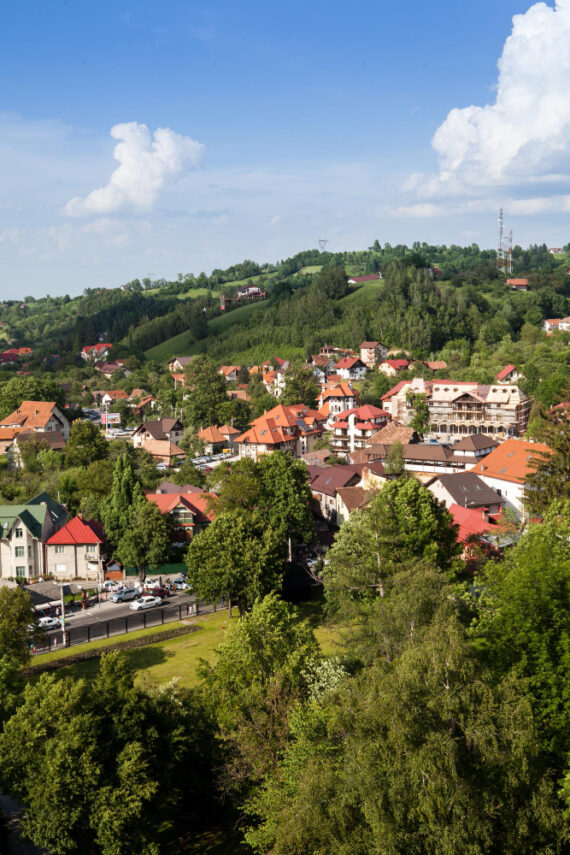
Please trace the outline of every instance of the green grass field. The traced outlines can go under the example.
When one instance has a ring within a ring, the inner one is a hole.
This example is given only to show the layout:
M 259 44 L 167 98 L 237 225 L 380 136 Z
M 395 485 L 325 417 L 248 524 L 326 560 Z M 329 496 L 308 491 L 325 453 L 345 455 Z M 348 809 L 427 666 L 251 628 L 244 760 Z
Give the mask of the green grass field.
M 196 618 L 190 621 L 200 627 L 199 631 L 172 638 L 143 647 L 124 651 L 128 664 L 135 673 L 135 682 L 143 688 L 150 688 L 166 683 L 175 678 L 185 687 L 193 687 L 199 683 L 198 666 L 201 659 L 211 662 L 215 660 L 215 651 L 222 641 L 231 622 L 237 618 L 237 610 L 234 609 L 231 621 L 226 610 Z M 334 655 L 339 651 L 340 635 L 338 627 L 323 625 L 323 603 L 320 597 L 298 605 L 299 619 L 308 621 L 324 654 Z M 34 657 L 33 665 L 64 658 L 74 653 L 79 653 L 87 649 L 102 648 L 148 634 L 159 633 L 161 626 L 93 643 Z M 54 672 L 58 677 L 69 676 L 89 679 L 95 676 L 99 667 L 99 659 L 92 659 L 65 666 Z M 164 630 L 182 625 L 177 622 L 163 626 Z
M 384 280 L 374 280 L 353 288 L 353 290 L 339 301 L 341 303 L 364 302 L 370 299 L 384 288 L 385 284 Z

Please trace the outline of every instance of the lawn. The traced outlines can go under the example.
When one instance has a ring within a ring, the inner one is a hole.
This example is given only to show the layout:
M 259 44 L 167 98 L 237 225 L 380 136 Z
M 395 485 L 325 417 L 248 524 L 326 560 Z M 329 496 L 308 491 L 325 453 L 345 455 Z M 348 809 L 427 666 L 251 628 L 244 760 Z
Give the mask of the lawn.
M 192 619 L 200 627 L 200 631 L 172 638 L 143 647 L 125 651 L 125 655 L 130 666 L 136 675 L 136 683 L 143 688 L 151 688 L 177 678 L 182 686 L 193 687 L 199 683 L 197 668 L 201 658 L 213 663 L 215 657 L 215 651 L 223 639 L 230 623 L 227 611 Z M 311 601 L 299 604 L 297 608 L 300 619 L 307 620 L 314 632 L 324 654 L 333 655 L 338 652 L 340 635 L 338 627 L 323 625 L 323 598 L 316 597 Z M 152 628 L 90 645 L 83 645 L 35 657 L 33 663 L 38 664 L 67 656 L 95 646 L 104 647 L 120 642 L 121 638 L 130 639 L 147 634 L 154 634 L 159 628 Z M 65 666 L 53 673 L 59 676 L 69 676 L 91 678 L 96 674 L 99 667 L 99 659 L 92 659 Z M 164 629 L 180 626 L 179 622 L 167 625 Z M 235 608 L 233 614 L 237 615 Z
M 225 332 L 232 326 L 236 324 L 242 324 L 257 310 L 263 311 L 267 303 L 266 299 L 260 301 L 256 301 L 229 311 L 209 321 L 208 326 L 210 331 L 217 335 Z
M 385 287 L 385 280 L 374 280 L 353 288 L 353 290 L 338 302 L 342 303 L 360 302 L 368 300 Z

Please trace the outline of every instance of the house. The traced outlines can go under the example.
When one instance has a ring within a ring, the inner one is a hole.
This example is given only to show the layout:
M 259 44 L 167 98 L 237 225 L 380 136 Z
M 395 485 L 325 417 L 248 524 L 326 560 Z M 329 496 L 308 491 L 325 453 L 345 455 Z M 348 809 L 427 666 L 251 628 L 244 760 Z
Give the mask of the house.
M 376 434 L 387 422 L 390 418 L 387 412 L 372 405 L 366 405 L 341 413 L 332 423 L 333 433 L 330 443 L 332 449 L 335 453 L 343 456 L 358 448 L 362 448 L 368 444 L 372 435 Z
M 338 489 L 357 485 L 361 478 L 362 466 L 337 464 L 333 466 L 323 467 L 316 467 L 308 466 L 310 481 L 310 488 L 319 505 L 323 517 L 334 525 L 337 520 L 337 504 L 336 493 Z
M 15 364 L 20 363 L 31 358 L 32 354 L 32 349 L 28 347 L 21 347 L 17 348 L 10 348 L 0 353 L 0 364 Z
M 382 279 L 382 273 L 373 273 L 360 276 L 355 276 L 348 279 L 348 284 L 354 285 L 355 284 L 360 284 L 372 281 L 376 281 Z
M 310 355 L 307 361 L 312 365 L 315 373 L 320 372 L 324 377 L 323 382 L 325 382 L 326 378 L 335 371 L 335 360 L 329 355 L 321 354 Z
M 168 440 L 152 439 L 146 439 L 139 447 L 148 452 L 153 458 L 156 464 L 163 463 L 170 467 L 171 466 L 180 465 L 186 457 L 186 452 L 174 443 Z
M 427 487 L 439 501 L 443 501 L 448 509 L 454 504 L 468 509 L 484 509 L 491 514 L 498 514 L 501 510 L 505 503 L 505 499 L 489 486 L 476 474 L 472 471 L 465 471 L 452 474 L 441 474 Z
M 266 297 L 265 291 L 257 286 L 248 286 L 238 289 L 236 296 L 236 301 L 241 301 L 263 299 Z
M 94 361 L 98 360 L 103 361 L 107 359 L 111 348 L 112 348 L 112 344 L 108 343 L 98 343 L 94 345 L 88 345 L 83 348 L 80 355 L 83 360 L 88 361 Z
M 492 437 L 485 434 L 481 433 L 467 436 L 452 445 L 451 450 L 456 457 L 462 456 L 471 459 L 475 458 L 477 461 L 490 454 L 500 443 Z
M 308 466 L 316 467 L 315 466 L 327 467 L 326 461 L 332 454 L 331 450 L 327 448 L 321 448 L 323 449 L 313 450 L 299 456 Z
M 126 402 L 129 399 L 127 394 L 124 390 L 118 389 L 113 390 L 101 390 L 94 392 L 95 399 L 99 401 L 102 406 L 106 407 L 111 406 L 114 402 L 122 400 Z
M 129 376 L 132 372 L 124 368 L 124 360 L 118 360 L 115 362 L 97 362 L 93 365 L 93 369 L 108 380 L 111 380 L 114 374 L 119 373 L 125 376 Z
M 360 360 L 365 364 L 367 368 L 373 368 L 378 361 L 387 357 L 388 349 L 385 345 L 380 342 L 374 341 L 363 341 L 360 345 Z
M 553 248 L 549 248 L 549 253 L 553 255 L 559 255 L 564 254 L 564 250 L 563 248 L 551 247 Z
M 342 382 L 325 384 L 321 389 L 318 401 L 319 409 L 327 423 L 328 428 L 334 419 L 343 412 L 356 408 L 359 402 L 358 393 L 353 388 L 349 382 Z
M 335 369 L 338 374 L 345 380 L 357 380 L 363 378 L 366 373 L 366 366 L 359 358 L 349 357 L 345 357 L 336 364 Z
M 400 371 L 408 370 L 409 364 L 410 364 L 408 360 L 403 358 L 397 359 L 387 359 L 380 363 L 377 370 L 379 371 L 387 376 L 395 376 Z
M 513 290 L 522 291 L 528 291 L 528 279 L 524 278 L 511 278 L 506 280 L 505 285 L 510 286 Z
M 482 460 L 473 467 L 472 472 L 480 476 L 483 481 L 505 499 L 507 505 L 518 514 L 524 513 L 524 492 L 528 478 L 536 469 L 536 461 L 552 455 L 552 451 L 546 444 L 511 438 L 501 444 Z
M 96 520 L 84 520 L 81 515 L 77 515 L 47 539 L 46 545 L 46 569 L 48 574 L 53 575 L 59 580 L 81 579 L 100 579 L 102 575 L 102 563 L 106 555 L 105 549 L 106 539 L 102 526 Z
M 21 451 L 23 446 L 28 442 L 40 443 L 48 450 L 59 452 L 65 448 L 66 442 L 63 432 L 61 431 L 48 432 L 44 431 L 22 431 L 14 435 L 13 441 L 7 451 L 8 463 L 10 467 L 17 468 L 23 468 L 23 463 Z
M 320 412 L 308 408 L 303 405 L 282 406 L 278 405 L 252 422 L 249 429 L 235 439 L 241 457 L 251 457 L 256 461 L 260 456 L 279 450 L 288 452 L 297 457 L 311 449 L 315 441 L 322 435 L 324 419 Z
M 224 376 L 226 382 L 237 382 L 238 375 L 240 370 L 240 366 L 230 365 L 223 365 L 218 369 L 218 373 Z
M 570 316 L 558 319 L 549 319 L 544 321 L 543 328 L 548 335 L 556 331 L 566 332 L 570 331 Z
M 376 433 L 370 437 L 369 445 L 381 444 L 386 445 L 390 445 L 396 442 L 404 444 L 412 444 L 419 441 L 419 437 L 414 429 L 406 426 L 394 421 L 390 421 Z
M 184 428 L 180 420 L 173 418 L 164 418 L 156 420 L 143 422 L 134 432 L 132 436 L 132 442 L 134 447 L 143 447 L 144 443 L 151 440 L 166 441 L 176 444 L 179 442 L 182 436 Z
M 251 396 L 249 394 L 246 389 L 238 388 L 239 389 L 227 390 L 226 393 L 230 400 L 242 400 L 248 402 L 251 400 Z
M 500 384 L 512 384 L 517 382 L 523 375 L 518 371 L 514 365 L 508 364 L 502 369 L 498 373 L 495 378 L 496 382 Z
M 170 373 L 184 372 L 185 368 L 189 365 L 192 360 L 193 356 L 177 356 L 169 361 L 168 366 Z
M 225 424 L 219 427 L 215 425 L 210 426 L 199 431 L 197 438 L 204 443 L 206 453 L 211 454 L 226 449 L 235 450 L 235 438 L 240 435 L 240 431 L 230 425 Z
M 467 435 L 477 433 L 494 434 L 501 437 L 521 435 L 525 430 L 532 402 L 516 385 L 501 385 L 491 386 L 469 381 L 455 381 L 451 380 L 425 381 L 420 378 L 414 378 L 410 381 L 401 381 L 381 398 L 383 405 L 393 418 L 408 425 L 413 413 L 413 405 L 408 399 L 409 392 L 425 394 L 430 416 L 429 434 L 442 441 L 452 442 L 458 434 Z
M 162 493 L 146 493 L 146 499 L 157 507 L 163 516 L 169 515 L 173 525 L 173 538 L 176 543 L 184 544 L 189 542 L 215 518 L 215 513 L 211 507 L 212 499 L 216 498 L 215 494 L 191 492 L 184 493 L 178 492 L 166 492 Z
M 18 409 L 0 421 L 0 428 L 12 428 L 17 434 L 24 431 L 45 432 L 61 432 L 65 440 L 69 439 L 70 431 L 70 421 L 55 402 L 33 401 L 23 401 Z
M 422 364 L 429 370 L 434 372 L 440 370 L 446 370 L 448 366 L 446 362 L 442 360 L 428 361 L 423 361 Z
M 134 413 L 139 416 L 144 415 L 147 413 L 151 413 L 158 405 L 156 398 L 152 395 L 147 395 L 142 397 L 138 404 L 134 407 Z M 131 401 L 133 396 L 131 395 L 128 401 Z
M 276 370 L 265 371 L 262 375 L 262 381 L 268 393 L 274 397 L 280 397 L 285 389 L 286 383 L 286 376 L 285 369 L 278 369 Z
M 7 505 L 0 505 L 0 578 L 32 579 L 44 575 L 46 571 L 44 546 L 50 536 L 65 523 L 67 516 L 65 509 L 51 498 L 47 493 L 43 492 L 25 504 Z
M 457 505 L 452 504 L 448 509 L 453 518 L 453 522 L 458 528 L 457 541 L 465 546 L 462 555 L 463 560 L 468 561 L 473 559 L 473 547 L 477 542 L 480 546 L 484 546 L 484 558 L 493 550 L 489 548 L 502 536 L 503 530 L 497 519 L 491 517 L 482 509 L 470 509 Z
M 374 491 L 368 490 L 361 486 L 339 487 L 336 492 L 336 523 L 339 525 L 348 520 L 352 513 L 360 510 L 368 506 L 374 495 Z

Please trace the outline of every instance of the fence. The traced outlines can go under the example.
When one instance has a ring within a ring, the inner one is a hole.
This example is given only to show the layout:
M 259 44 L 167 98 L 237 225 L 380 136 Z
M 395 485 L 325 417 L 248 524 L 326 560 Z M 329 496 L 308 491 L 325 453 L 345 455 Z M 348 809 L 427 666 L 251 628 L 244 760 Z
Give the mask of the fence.
M 36 653 L 44 653 L 115 636 L 143 629 L 157 626 L 181 620 L 198 614 L 215 612 L 217 608 L 217 604 L 190 601 L 183 604 L 166 604 L 146 610 L 134 612 L 118 617 L 85 624 L 80 626 L 66 626 L 65 632 L 61 630 L 51 632 L 46 636 L 44 644 L 36 643 Z

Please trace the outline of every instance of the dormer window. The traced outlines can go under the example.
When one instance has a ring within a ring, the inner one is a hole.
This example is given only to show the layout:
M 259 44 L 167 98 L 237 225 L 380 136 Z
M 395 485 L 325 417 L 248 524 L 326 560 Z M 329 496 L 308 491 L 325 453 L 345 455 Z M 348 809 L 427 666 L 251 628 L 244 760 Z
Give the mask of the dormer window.
M 18 538 L 23 538 L 23 529 L 21 528 L 16 528 L 15 531 L 15 537 Z

